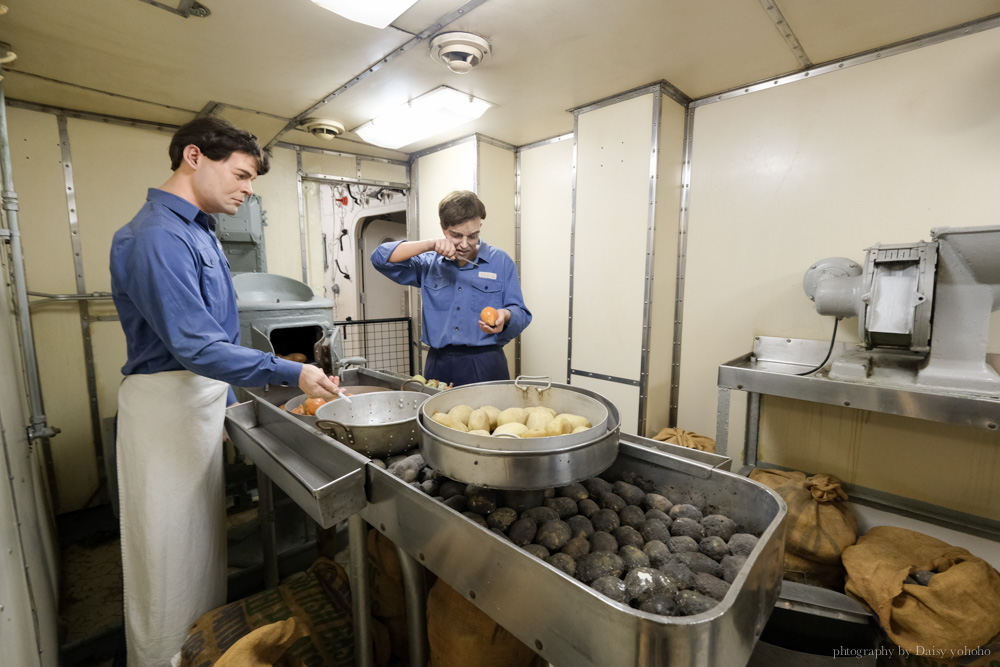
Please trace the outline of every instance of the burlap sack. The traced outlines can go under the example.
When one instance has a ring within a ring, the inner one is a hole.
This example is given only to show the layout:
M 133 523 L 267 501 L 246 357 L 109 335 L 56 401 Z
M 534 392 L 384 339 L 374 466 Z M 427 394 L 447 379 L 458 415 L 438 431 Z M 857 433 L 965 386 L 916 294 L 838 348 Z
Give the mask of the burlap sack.
M 369 558 L 369 578 L 372 616 L 380 621 L 386 627 L 389 644 L 384 650 L 396 656 L 404 665 L 409 664 L 409 644 L 406 617 L 405 596 L 402 578 L 402 571 L 395 544 L 376 530 L 370 529 L 367 535 L 367 547 Z
M 254 631 L 287 619 L 297 619 L 288 635 L 282 631 L 288 626 L 277 626 L 250 640 L 257 655 L 268 650 L 259 640 L 292 642 L 281 648 L 279 665 L 296 665 L 295 659 L 307 665 L 330 665 L 347 667 L 354 664 L 354 635 L 352 619 L 351 596 L 347 574 L 339 564 L 320 557 L 306 571 L 293 574 L 280 585 L 218 608 L 203 615 L 193 624 L 181 650 L 181 667 L 211 667 L 242 638 L 252 635 Z M 300 622 L 307 631 L 303 635 L 294 630 Z
M 847 572 L 846 593 L 867 603 L 877 614 L 886 633 L 898 646 L 915 655 L 927 655 L 930 650 L 945 652 L 944 657 L 953 658 L 960 652 L 967 652 L 988 642 L 1000 632 L 1000 573 L 986 562 L 967 551 L 921 533 L 901 528 L 880 526 L 873 528 L 854 545 L 845 550 L 842 559 Z M 927 586 L 904 583 L 906 577 L 919 569 L 936 572 Z
M 306 664 L 294 656 L 286 655 L 286 650 L 299 639 L 309 635 L 308 626 L 298 618 L 294 617 L 260 627 L 241 638 L 227 650 L 213 667 L 302 667 Z
M 531 667 L 545 663 L 533 651 L 440 579 L 430 589 L 427 602 L 427 630 L 430 654 L 430 667 Z
M 706 452 L 714 453 L 716 449 L 716 445 L 715 440 L 680 428 L 668 428 L 663 429 L 652 438 L 653 440 L 660 441 Z

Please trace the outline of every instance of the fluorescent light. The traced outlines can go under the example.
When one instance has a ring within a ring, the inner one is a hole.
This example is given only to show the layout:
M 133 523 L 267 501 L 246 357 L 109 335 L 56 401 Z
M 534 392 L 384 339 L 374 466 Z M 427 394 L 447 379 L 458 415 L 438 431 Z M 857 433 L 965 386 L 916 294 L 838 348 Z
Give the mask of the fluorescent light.
M 354 131 L 366 142 L 386 148 L 394 149 L 408 145 L 426 137 L 431 136 L 478 118 L 492 105 L 485 101 L 446 86 L 442 86 L 360 126 Z
M 317 5 L 350 20 L 377 28 L 382 29 L 386 27 L 394 20 L 412 6 L 417 0 L 311 0 Z

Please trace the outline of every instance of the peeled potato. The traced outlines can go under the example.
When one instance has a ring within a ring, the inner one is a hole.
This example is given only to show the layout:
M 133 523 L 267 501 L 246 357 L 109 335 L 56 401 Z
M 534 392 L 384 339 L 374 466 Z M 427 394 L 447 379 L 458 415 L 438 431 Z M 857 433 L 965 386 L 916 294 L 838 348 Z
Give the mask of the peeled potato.
M 546 433 L 551 436 L 563 435 L 571 433 L 573 427 L 564 419 L 560 417 L 556 417 L 548 422 L 545 428 Z
M 499 413 L 497 417 L 497 426 L 498 428 L 508 423 L 517 423 L 524 425 L 528 416 L 528 412 L 523 408 L 513 407 L 515 408 L 509 408 Z
M 584 417 L 579 415 L 563 413 L 556 416 L 561 417 L 571 424 L 575 428 L 582 426 L 591 427 L 591 423 Z
M 448 411 L 448 414 L 460 422 L 467 426 L 469 421 L 469 417 L 473 410 L 471 406 L 463 404 L 455 406 Z
M 529 415 L 525 423 L 529 429 L 535 429 L 544 430 L 545 426 L 553 419 L 554 415 L 550 415 L 546 409 L 539 409 L 537 410 L 533 410 Z
M 525 433 L 528 429 L 523 423 L 513 421 L 499 425 L 493 432 L 494 437 L 499 434 L 511 434 L 519 436 Z
M 484 410 L 480 408 L 472 411 L 468 418 L 467 424 L 470 430 L 486 430 L 488 435 L 490 428 L 490 419 L 488 413 Z
M 489 430 L 495 429 L 497 425 L 497 418 L 501 411 L 494 406 L 490 405 L 481 406 L 479 409 L 484 410 L 489 417 L 490 423 Z
M 486 430 L 477 429 L 475 430 L 470 430 L 467 432 L 471 435 L 491 436 L 490 432 Z
M 589 426 L 578 426 L 574 428 L 572 432 L 573 434 L 588 430 L 592 427 Z
M 528 429 L 519 437 L 526 438 L 547 437 L 548 435 L 544 429 Z
M 543 412 L 548 414 L 550 418 L 554 418 L 557 414 L 555 410 L 546 406 L 533 406 L 526 409 L 532 414 L 536 412 Z
M 446 413 L 437 412 L 432 417 L 432 419 L 437 422 L 448 427 L 464 432 L 468 432 L 468 427 L 450 415 Z

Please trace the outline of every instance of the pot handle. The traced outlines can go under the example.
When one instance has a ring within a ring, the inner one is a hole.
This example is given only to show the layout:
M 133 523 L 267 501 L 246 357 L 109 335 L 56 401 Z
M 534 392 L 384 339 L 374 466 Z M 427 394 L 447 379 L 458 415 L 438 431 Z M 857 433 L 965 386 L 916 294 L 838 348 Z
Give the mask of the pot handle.
M 347 426 L 340 422 L 332 420 L 316 420 L 316 427 L 323 432 L 336 440 L 340 441 L 352 448 L 354 447 L 355 439 L 352 430 Z M 338 428 L 343 430 L 343 436 L 337 434 Z
M 403 382 L 401 386 L 401 391 L 412 391 L 419 392 L 423 393 L 423 388 L 426 386 L 418 380 L 409 379 Z M 407 389 L 407 385 L 412 383 L 418 387 L 417 389 Z
M 516 387 L 526 393 L 530 385 L 522 385 L 518 383 L 522 380 L 543 380 L 548 383 L 543 387 L 535 387 L 537 392 L 540 394 L 551 387 L 552 381 L 550 376 L 538 376 L 518 375 L 514 383 Z

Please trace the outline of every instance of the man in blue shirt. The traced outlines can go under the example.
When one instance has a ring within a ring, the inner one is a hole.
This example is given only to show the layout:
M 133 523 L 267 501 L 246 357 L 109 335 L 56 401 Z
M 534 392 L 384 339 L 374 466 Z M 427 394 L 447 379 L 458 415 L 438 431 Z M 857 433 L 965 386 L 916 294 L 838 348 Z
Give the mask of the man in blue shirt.
M 179 651 L 191 623 L 204 613 L 226 602 L 226 541 L 222 442 L 225 405 L 234 400 L 230 386 L 297 385 L 308 395 L 333 399 L 338 388 L 322 370 L 240 346 L 238 310 L 228 263 L 214 232 L 214 213 L 234 214 L 252 190 L 251 181 L 268 171 L 268 158 L 254 136 L 217 117 L 202 117 L 183 126 L 174 134 L 169 149 L 173 174 L 160 189 L 149 189 L 146 203 L 132 220 L 114 234 L 110 258 L 113 297 L 126 338 L 128 355 L 119 392 L 117 453 L 125 599 L 125 625 L 129 667 L 163 667 Z
M 502 347 L 521 333 L 531 321 L 531 314 L 525 306 L 515 264 L 506 253 L 480 239 L 482 222 L 486 217 L 486 208 L 474 192 L 454 191 L 439 203 L 439 216 L 444 238 L 419 241 L 384 243 L 374 250 L 371 257 L 374 268 L 394 282 L 421 288 L 423 317 L 422 341 L 430 347 L 425 370 L 426 377 L 457 385 L 488 381 L 509 379 L 509 371 Z M 496 309 L 498 319 L 492 324 L 479 318 L 485 307 Z

